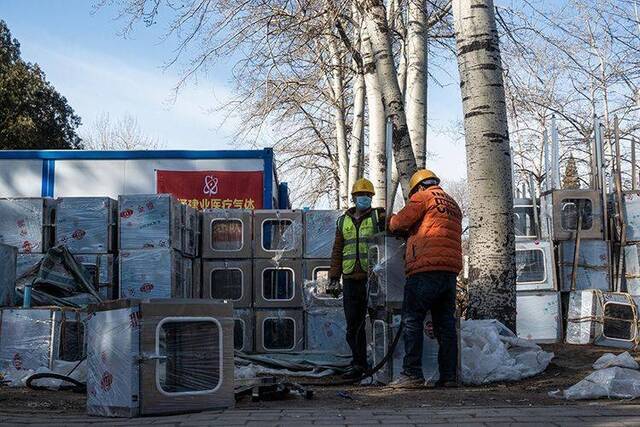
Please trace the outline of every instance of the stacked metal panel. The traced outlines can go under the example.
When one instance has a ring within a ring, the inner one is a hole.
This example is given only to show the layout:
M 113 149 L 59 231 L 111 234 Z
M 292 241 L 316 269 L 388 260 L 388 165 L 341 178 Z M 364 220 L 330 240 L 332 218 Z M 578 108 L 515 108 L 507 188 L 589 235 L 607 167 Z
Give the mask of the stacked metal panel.
M 202 297 L 206 299 L 227 300 L 233 302 L 235 308 L 251 308 L 253 305 L 253 279 L 252 275 L 253 269 L 251 260 L 241 259 L 206 259 L 202 261 Z
M 516 321 L 518 337 L 530 340 L 539 343 L 557 343 L 562 341 L 563 337 L 561 300 L 559 292 L 517 292 L 517 317 Z
M 557 190 L 545 194 L 540 198 L 541 209 L 542 237 L 555 241 L 561 241 L 575 239 L 579 223 L 581 221 L 580 234 L 581 239 L 604 239 L 604 226 L 601 194 L 594 190 L 579 190 Z
M 54 206 L 53 200 L 44 198 L 5 198 L 0 200 L 0 243 L 17 247 L 20 253 L 45 253 L 52 241 L 51 229 Z
M 87 365 L 87 413 L 91 415 L 125 417 L 230 408 L 234 405 L 233 312 L 231 304 L 189 299 L 166 300 L 119 300 L 90 307 L 92 314 L 88 322 Z
M 17 267 L 17 248 L 13 246 L 2 244 L 0 242 L 0 307 L 11 307 L 15 305 L 16 265 Z
M 634 296 L 640 296 L 640 256 L 638 252 L 638 247 L 640 244 L 640 192 L 636 191 L 627 191 L 622 193 L 622 205 L 624 218 L 626 226 L 625 229 L 624 265 L 623 280 L 623 290 Z
M 193 277 L 193 262 L 191 258 L 197 251 L 197 231 L 189 228 L 198 226 L 197 215 L 194 210 L 179 203 L 176 198 L 168 194 L 150 194 L 146 195 L 119 195 L 119 264 L 120 298 L 180 298 L 191 297 L 196 292 L 192 290 Z
M 337 222 L 343 211 L 333 210 L 311 210 L 303 212 L 304 232 L 304 258 L 309 259 L 327 259 L 331 258 L 332 250 L 336 232 Z
M 575 290 L 598 289 L 604 291 L 608 291 L 611 287 L 610 264 L 610 249 L 608 241 L 596 240 L 585 240 L 580 242 L 576 271 Z M 571 291 L 573 270 L 574 266 L 575 241 L 564 241 L 559 243 L 559 269 L 560 289 L 563 291 Z
M 302 262 L 298 259 L 282 259 L 278 260 L 268 259 L 255 259 L 253 267 L 254 303 L 254 308 L 279 308 L 302 309 L 303 304 L 302 289 L 303 276 L 302 269 Z
M 258 353 L 281 352 L 294 352 L 303 350 L 304 346 L 304 329 L 303 314 L 302 310 L 296 309 L 263 309 L 255 311 L 256 332 L 255 343 L 255 349 Z

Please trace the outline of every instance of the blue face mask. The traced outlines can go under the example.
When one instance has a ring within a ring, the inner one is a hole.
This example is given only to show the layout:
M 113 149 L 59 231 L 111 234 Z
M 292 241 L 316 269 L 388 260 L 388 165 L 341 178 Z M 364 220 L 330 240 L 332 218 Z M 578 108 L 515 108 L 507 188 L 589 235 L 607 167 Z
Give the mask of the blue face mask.
M 355 201 L 356 208 L 360 210 L 365 210 L 370 208 L 371 207 L 372 199 L 370 196 L 356 196 Z

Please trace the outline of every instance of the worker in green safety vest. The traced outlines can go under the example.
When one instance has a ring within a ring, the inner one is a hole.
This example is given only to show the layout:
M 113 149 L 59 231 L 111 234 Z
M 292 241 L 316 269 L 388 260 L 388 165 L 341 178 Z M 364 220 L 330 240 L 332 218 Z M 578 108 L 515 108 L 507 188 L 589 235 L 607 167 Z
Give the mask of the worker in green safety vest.
M 329 272 L 330 284 L 329 290 L 337 297 L 342 290 L 347 331 L 346 338 L 352 352 L 352 362 L 351 369 L 344 375 L 345 379 L 358 379 L 368 370 L 366 344 L 365 321 L 367 310 L 368 251 L 371 238 L 376 234 L 385 230 L 385 214 L 384 209 L 372 208 L 372 198 L 375 193 L 373 185 L 368 179 L 360 178 L 354 184 L 352 190 L 352 200 L 355 206 L 349 209 L 338 220 L 332 255 L 331 268 Z

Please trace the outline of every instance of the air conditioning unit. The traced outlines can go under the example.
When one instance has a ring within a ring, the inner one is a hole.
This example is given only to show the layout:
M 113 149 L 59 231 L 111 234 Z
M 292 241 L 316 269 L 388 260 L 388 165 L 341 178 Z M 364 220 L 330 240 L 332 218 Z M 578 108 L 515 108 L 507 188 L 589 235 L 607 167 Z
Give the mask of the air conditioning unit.
M 255 317 L 253 309 L 249 308 L 244 308 L 242 309 L 234 309 L 234 349 L 246 353 L 253 353 L 255 350 L 254 340 L 255 322 Z
M 107 197 L 63 197 L 57 199 L 56 212 L 55 240 L 57 245 L 64 245 L 72 254 L 105 254 L 115 250 L 116 237 L 116 201 Z
M 307 309 L 315 307 L 343 307 L 343 297 L 335 298 L 331 295 L 327 293 L 328 286 L 330 282 L 329 276 L 329 272 L 331 265 L 331 260 L 325 259 L 308 259 L 303 261 L 304 277 L 304 287 L 303 291 L 304 299 L 304 305 Z
M 570 344 L 594 344 L 603 346 L 634 349 L 638 338 L 638 327 L 637 308 L 633 299 L 629 294 L 609 292 L 604 292 L 597 290 L 585 290 L 570 293 L 567 324 L 566 342 Z
M 208 299 L 213 299 L 226 300 L 233 302 L 234 308 L 247 308 L 251 307 L 253 302 L 252 269 L 252 260 L 246 260 L 233 259 L 229 260 L 202 260 L 203 288 L 203 298 Z
M 392 348 L 392 345 L 399 330 L 401 319 L 401 315 L 394 315 L 379 319 L 373 319 L 372 324 L 373 352 L 373 366 L 377 366 Z M 431 318 L 429 314 L 425 320 L 425 333 L 423 336 L 423 348 L 422 365 L 424 378 L 428 381 L 434 381 L 439 378 L 438 359 L 438 353 L 439 347 L 436 339 L 429 337 L 426 332 L 430 325 L 432 330 Z M 403 337 L 400 337 L 391 357 L 387 363 L 377 372 L 374 374 L 373 379 L 376 383 L 386 384 L 390 383 L 401 375 L 405 351 Z
M 302 282 L 303 278 L 302 269 L 302 264 L 300 260 L 282 259 L 278 261 L 270 259 L 254 259 L 253 269 L 254 301 L 254 307 L 259 308 L 302 308 Z
M 242 258 L 246 259 L 252 257 L 252 238 L 253 214 L 251 210 L 231 209 L 215 209 L 202 212 L 202 258 Z
M 166 194 L 148 194 L 144 195 L 119 195 L 119 250 L 168 249 L 182 250 L 182 206 L 173 195 Z
M 74 309 L 64 308 L 47 308 L 18 309 L 0 309 L 0 372 L 8 369 L 27 370 L 36 370 L 43 367 L 52 369 L 55 361 L 77 362 L 85 357 L 85 327 L 86 313 Z
M 306 334 L 305 345 L 305 349 L 309 351 L 328 353 L 334 355 L 350 355 L 351 351 L 346 340 L 346 321 L 343 307 L 313 307 L 305 310 L 305 328 Z
M 518 337 L 531 340 L 537 343 L 556 343 L 561 342 L 563 337 L 561 301 L 559 292 L 517 292 L 517 317 L 516 321 Z
M 609 242 L 598 240 L 585 240 L 580 242 L 578 261 L 577 266 L 575 290 L 579 290 L 598 289 L 604 291 L 610 290 L 611 286 L 611 278 L 609 270 L 610 264 L 610 249 Z M 559 244 L 558 250 L 560 259 L 559 264 L 560 271 L 559 276 L 561 291 L 570 291 L 574 261 L 575 245 L 575 241 L 564 241 Z
M 0 243 L 0 306 L 11 307 L 15 305 L 16 268 L 17 262 L 17 247 L 7 245 Z
M 233 315 L 231 304 L 200 300 L 177 299 L 173 300 L 121 300 L 90 306 L 90 316 L 87 326 L 88 333 L 87 356 L 87 414 L 115 417 L 127 417 L 231 408 L 234 404 Z
M 304 232 L 304 258 L 331 258 L 337 225 L 337 221 L 344 212 L 336 210 L 311 210 L 303 212 Z
M 93 283 L 97 291 L 103 300 L 110 300 L 117 299 L 119 295 L 118 291 L 117 282 L 118 275 L 117 272 L 117 265 L 114 261 L 114 255 L 110 254 L 83 254 L 81 255 L 73 255 L 75 260 L 82 265 L 93 279 Z
M 184 298 L 186 295 L 183 258 L 180 252 L 170 249 L 149 249 L 147 250 L 124 250 L 119 252 L 120 298 Z
M 400 309 L 403 303 L 404 287 L 406 282 L 405 271 L 405 256 L 406 244 L 404 240 L 399 238 L 383 235 L 377 235 L 372 240 L 369 246 L 368 261 L 369 306 L 373 308 L 378 307 L 384 307 L 387 309 Z
M 55 201 L 47 198 L 5 198 L 0 200 L 0 242 L 8 245 L 17 247 L 20 253 L 43 253 L 47 251 L 53 242 L 53 237 L 51 229 L 55 210 Z
M 549 237 L 555 241 L 571 240 L 575 239 L 580 215 L 582 220 L 580 239 L 604 239 L 604 232 L 602 202 L 602 196 L 598 191 L 590 190 L 557 190 L 544 194 L 541 198 L 541 214 L 543 237 Z
M 303 311 L 294 309 L 272 309 L 270 310 L 256 310 L 255 315 L 256 329 L 255 350 L 257 353 L 284 352 L 293 352 L 302 351 L 304 347 L 304 334 Z
M 182 230 L 182 251 L 185 256 L 194 257 L 199 255 L 200 243 L 199 244 L 200 231 L 200 216 L 198 211 L 190 206 L 182 204 L 182 215 L 181 213 L 182 222 L 181 226 Z
M 302 212 L 295 210 L 254 210 L 255 258 L 302 258 L 303 238 Z
M 550 242 L 534 240 L 518 240 L 516 243 L 516 287 L 518 291 L 552 291 L 557 290 L 553 247 Z
M 529 239 L 537 237 L 537 233 L 535 221 L 535 214 L 533 200 L 529 198 L 516 198 L 514 201 L 514 226 L 516 238 L 520 238 Z

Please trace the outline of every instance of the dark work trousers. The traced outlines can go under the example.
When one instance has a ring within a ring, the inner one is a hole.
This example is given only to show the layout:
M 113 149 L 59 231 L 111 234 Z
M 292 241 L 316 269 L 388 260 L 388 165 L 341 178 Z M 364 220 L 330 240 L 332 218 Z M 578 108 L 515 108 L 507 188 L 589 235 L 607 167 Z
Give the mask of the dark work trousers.
M 423 378 L 422 363 L 424 324 L 427 313 L 431 311 L 435 335 L 439 345 L 438 362 L 441 381 L 456 381 L 458 353 L 456 324 L 455 319 L 456 287 L 456 274 L 442 271 L 435 272 L 423 272 L 408 276 L 404 291 L 403 310 L 403 335 L 405 350 L 403 365 L 404 374 L 411 377 Z
M 367 358 L 366 339 L 366 326 L 365 322 L 367 311 L 367 279 L 358 280 L 343 278 L 343 300 L 346 323 L 346 340 L 351 349 L 353 358 L 352 365 L 355 369 L 365 370 L 368 366 Z

